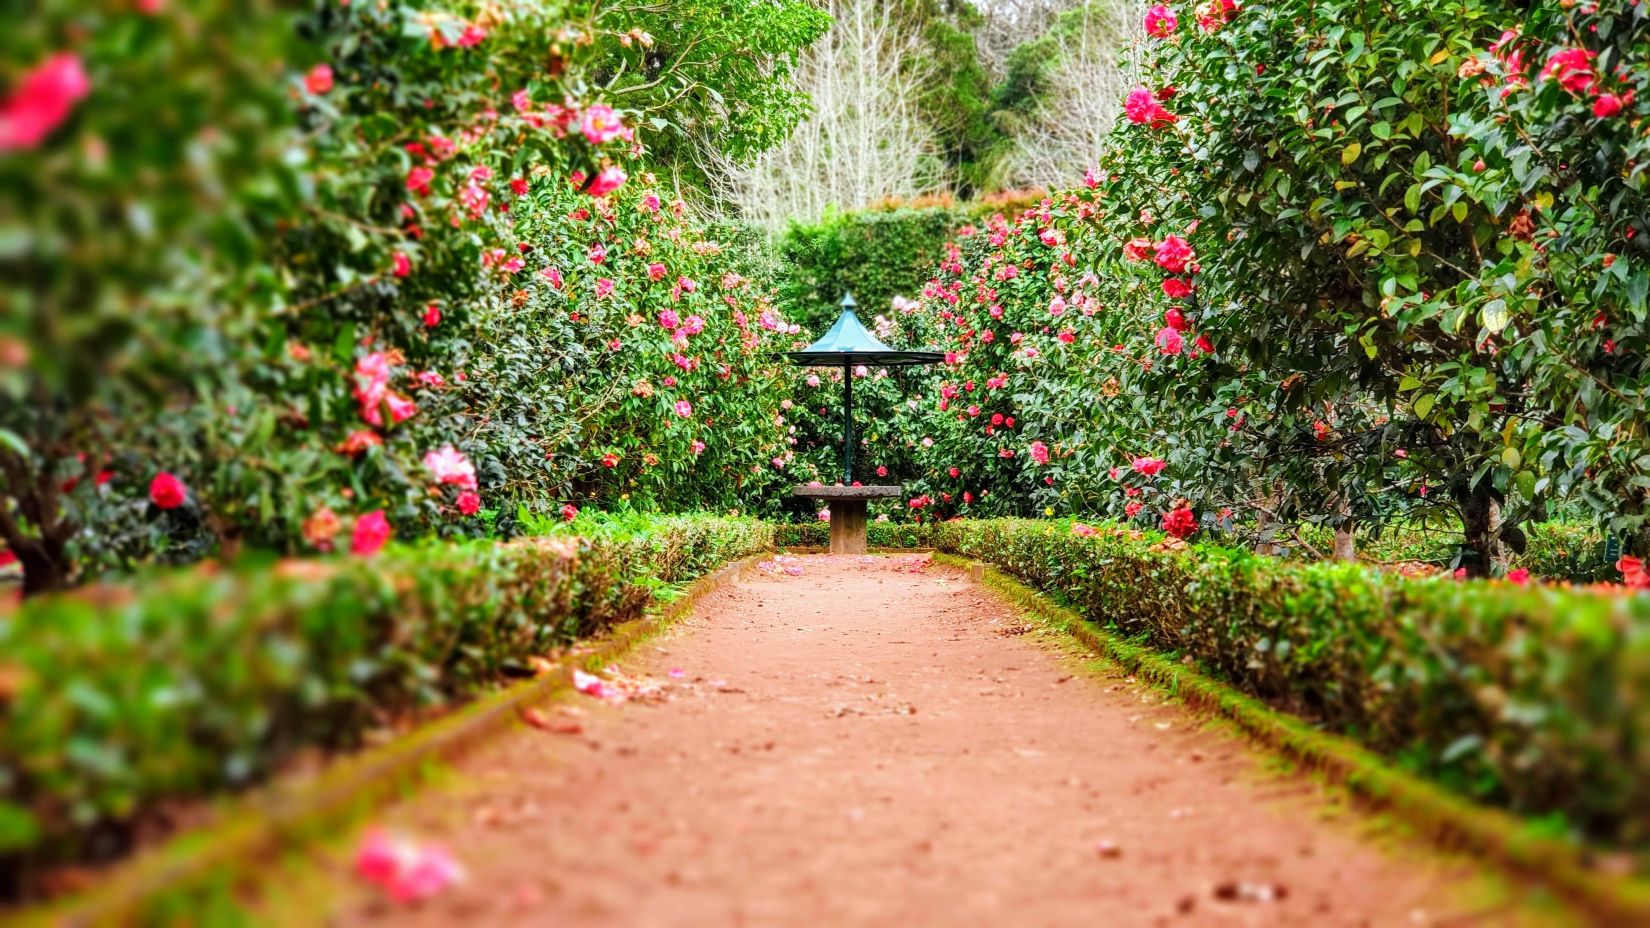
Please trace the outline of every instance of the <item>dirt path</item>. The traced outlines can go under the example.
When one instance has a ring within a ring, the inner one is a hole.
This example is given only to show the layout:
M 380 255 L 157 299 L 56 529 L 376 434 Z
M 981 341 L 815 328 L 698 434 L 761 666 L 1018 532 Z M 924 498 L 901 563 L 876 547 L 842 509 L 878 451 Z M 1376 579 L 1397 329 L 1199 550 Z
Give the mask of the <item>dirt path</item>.
M 1387 838 L 1359 838 L 1373 823 L 1336 807 L 1307 779 L 1266 772 L 1251 749 L 1128 680 L 1083 672 L 1063 639 L 1023 631 L 1018 614 L 957 571 L 907 556 L 875 559 L 801 558 L 799 577 L 776 571 L 707 596 L 684 625 L 637 652 L 623 671 L 667 683 L 663 700 L 614 706 L 575 695 L 581 734 L 528 730 L 501 739 L 462 762 L 451 785 L 425 791 L 384 814 L 388 827 L 446 842 L 469 871 L 468 881 L 419 907 L 395 906 L 348 882 L 336 897 L 336 924 L 629 926 L 854 925 L 1315 926 L 1534 925 L 1536 920 L 1492 899 L 1473 870 Z

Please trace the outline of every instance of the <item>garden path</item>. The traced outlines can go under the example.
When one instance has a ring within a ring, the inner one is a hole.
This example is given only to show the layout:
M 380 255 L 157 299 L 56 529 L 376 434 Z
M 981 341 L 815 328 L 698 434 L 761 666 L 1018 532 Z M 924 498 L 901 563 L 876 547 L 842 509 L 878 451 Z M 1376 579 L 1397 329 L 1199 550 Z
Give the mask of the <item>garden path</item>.
M 804 557 L 706 596 L 683 623 L 633 654 L 619 679 L 663 683 L 663 694 L 615 705 L 578 693 L 545 711 L 546 727 L 507 734 L 461 761 L 450 783 L 421 792 L 383 813 L 386 827 L 446 844 L 469 871 L 466 882 L 410 909 L 340 875 L 332 895 L 337 925 L 966 925 L 1473 926 L 1542 924 L 1474 866 L 1427 851 L 1346 807 L 1314 781 L 1278 770 L 1244 742 L 1113 671 L 1089 672 L 1069 639 L 1026 627 L 1016 611 L 960 571 L 910 555 L 884 558 Z M 326 870 L 348 873 L 350 847 Z

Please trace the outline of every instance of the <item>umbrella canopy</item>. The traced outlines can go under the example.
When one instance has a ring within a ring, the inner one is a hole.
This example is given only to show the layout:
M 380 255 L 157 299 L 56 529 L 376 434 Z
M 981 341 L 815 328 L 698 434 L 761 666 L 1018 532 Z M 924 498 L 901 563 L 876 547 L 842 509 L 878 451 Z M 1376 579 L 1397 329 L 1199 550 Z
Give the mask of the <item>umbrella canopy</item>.
M 828 332 L 805 350 L 783 353 L 792 362 L 802 366 L 818 366 L 843 367 L 844 373 L 843 485 L 853 485 L 853 460 L 854 426 L 852 411 L 853 377 L 851 367 L 861 365 L 885 367 L 937 363 L 946 359 L 943 352 L 895 350 L 884 345 L 866 330 L 853 311 L 857 304 L 849 293 L 842 299 L 842 313 Z
M 830 329 L 818 340 L 801 351 L 786 352 L 785 356 L 798 365 L 839 367 L 845 365 L 900 366 L 937 363 L 945 359 L 943 352 L 897 350 L 884 345 L 867 330 L 854 313 L 855 303 L 849 294 L 842 302 L 843 311 Z

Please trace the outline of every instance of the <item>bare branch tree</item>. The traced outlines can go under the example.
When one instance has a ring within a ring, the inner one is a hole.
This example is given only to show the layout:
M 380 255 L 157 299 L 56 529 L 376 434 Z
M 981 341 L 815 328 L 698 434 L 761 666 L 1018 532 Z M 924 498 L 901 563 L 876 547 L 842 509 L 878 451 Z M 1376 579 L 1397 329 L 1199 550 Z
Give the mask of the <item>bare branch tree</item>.
M 829 7 L 835 22 L 830 32 L 807 52 L 795 75 L 799 87 L 811 95 L 814 111 L 785 144 L 743 164 L 707 147 L 700 165 L 711 179 L 714 206 L 764 228 L 781 229 L 789 219 L 817 219 L 829 210 L 858 208 L 887 197 L 914 197 L 946 188 L 945 167 L 933 134 L 923 120 L 917 102 L 919 88 L 932 74 L 919 64 L 927 56 L 922 38 L 908 23 L 884 15 L 878 0 L 832 0 Z

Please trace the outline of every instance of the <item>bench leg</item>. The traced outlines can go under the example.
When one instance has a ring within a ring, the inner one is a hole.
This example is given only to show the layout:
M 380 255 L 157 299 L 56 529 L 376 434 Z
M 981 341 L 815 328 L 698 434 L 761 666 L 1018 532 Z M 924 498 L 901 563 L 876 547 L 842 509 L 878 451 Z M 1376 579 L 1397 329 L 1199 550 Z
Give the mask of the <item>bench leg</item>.
M 830 515 L 830 554 L 860 555 L 866 553 L 867 502 L 863 500 L 834 500 L 829 503 Z

